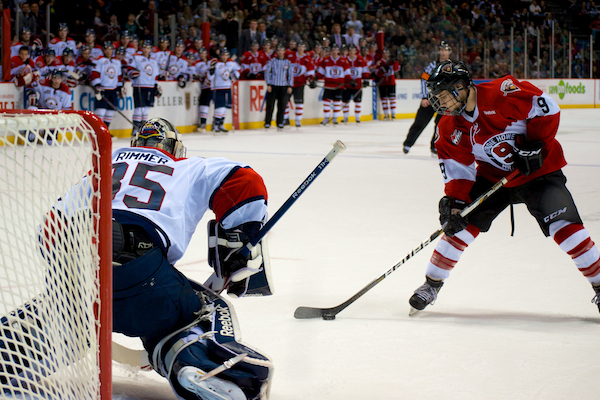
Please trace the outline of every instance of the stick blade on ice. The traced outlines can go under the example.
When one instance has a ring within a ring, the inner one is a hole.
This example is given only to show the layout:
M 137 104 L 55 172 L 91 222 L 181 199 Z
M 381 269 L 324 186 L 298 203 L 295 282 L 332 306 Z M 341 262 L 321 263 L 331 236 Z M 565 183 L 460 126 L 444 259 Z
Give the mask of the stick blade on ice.
M 326 311 L 326 310 L 318 308 L 306 307 L 299 307 L 295 310 L 294 317 L 297 319 L 303 319 L 322 318 Z

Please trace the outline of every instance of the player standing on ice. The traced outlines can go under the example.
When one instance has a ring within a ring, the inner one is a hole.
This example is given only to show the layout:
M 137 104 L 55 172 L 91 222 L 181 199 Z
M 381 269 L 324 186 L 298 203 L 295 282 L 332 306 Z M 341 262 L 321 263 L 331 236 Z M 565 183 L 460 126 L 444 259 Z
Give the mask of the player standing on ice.
M 210 102 L 213 101 L 213 96 L 211 88 L 211 83 L 208 74 L 212 60 L 208 59 L 208 52 L 206 48 L 202 47 L 198 52 L 199 60 L 196 65 L 196 69 L 201 88 L 199 99 L 198 114 L 199 119 L 198 123 L 199 131 L 204 132 L 206 131 L 206 124 L 209 112 Z
M 555 138 L 560 121 L 560 110 L 555 101 L 536 87 L 527 82 L 521 82 L 509 76 L 475 86 L 466 67 L 462 62 L 446 60 L 439 64 L 428 79 L 428 97 L 433 110 L 444 116 L 438 124 L 435 144 L 445 185 L 445 195 L 439 202 L 440 220 L 444 232 L 426 269 L 426 283 L 417 289 L 409 301 L 414 310 L 422 310 L 436 300 L 438 292 L 465 250 L 481 232 L 487 232 L 497 215 L 511 204 L 524 203 L 546 236 L 551 236 L 561 249 L 570 256 L 581 273 L 588 279 L 597 294 L 592 301 L 600 307 L 600 253 L 584 227 L 570 193 L 565 186 L 566 179 L 561 170 L 566 164 L 561 146 Z M 495 183 L 516 169 L 522 172 L 464 218 L 460 216 L 460 211 L 470 202 L 491 188 Z
M 292 68 L 294 81 L 293 86 L 291 99 L 293 99 L 295 108 L 295 124 L 296 128 L 300 128 L 303 114 L 304 98 L 304 89 L 306 84 L 315 80 L 315 74 L 314 65 L 312 62 L 311 56 L 306 53 L 305 54 L 306 44 L 302 41 L 296 45 L 296 51 L 286 52 L 285 57 L 290 61 Z M 289 125 L 290 101 L 286 106 L 284 118 L 284 126 Z
M 334 44 L 331 48 L 331 55 L 325 56 L 316 70 L 316 77 L 324 80 L 323 106 L 324 118 L 321 124 L 327 126 L 331 120 L 336 126 L 342 109 L 342 97 L 343 87 L 350 83 L 350 66 L 347 60 L 340 56 L 340 50 L 338 46 Z M 330 117 L 332 109 L 333 104 L 333 118 Z
M 348 122 L 350 111 L 350 102 L 354 101 L 354 111 L 356 123 L 360 123 L 362 95 L 362 88 L 370 86 L 368 79 L 370 74 L 366 62 L 358 52 L 356 47 L 353 43 L 348 46 L 349 55 L 345 58 L 350 66 L 350 73 L 351 77 L 350 82 L 346 87 L 342 93 L 343 113 L 344 115 L 343 120 L 344 124 Z
M 261 278 L 267 287 L 268 253 L 263 252 L 264 238 L 246 258 L 237 253 L 261 227 L 266 218 L 267 206 L 267 192 L 261 177 L 247 165 L 222 158 L 185 157 L 185 150 L 176 127 L 162 118 L 155 118 L 146 122 L 132 141 L 132 147 L 121 148 L 113 152 L 113 264 L 114 331 L 133 337 L 140 337 L 151 358 L 152 367 L 168 380 L 178 398 L 187 400 L 210 399 L 268 399 L 273 366 L 271 359 L 252 348 L 237 341 L 239 330 L 233 306 L 217 293 L 225 288 L 230 295 L 242 296 L 251 288 L 253 279 Z M 209 264 L 216 270 L 208 284 L 211 289 L 189 280 L 173 266 L 185 253 L 196 227 L 208 209 L 213 210 L 217 218 L 209 222 Z M 206 374 L 220 367 L 224 370 L 206 380 Z
M 134 103 L 132 136 L 134 136 L 148 118 L 149 114 L 149 109 L 154 106 L 155 97 L 158 95 L 159 90 L 158 85 L 156 80 L 159 73 L 159 67 L 155 60 L 150 58 L 150 54 L 152 49 L 152 43 L 148 40 L 144 40 L 142 46 L 142 55 L 134 55 L 130 67 L 133 67 L 129 72 L 129 77 L 132 81 L 133 95 Z
M 208 76 L 213 94 L 213 100 L 215 104 L 213 131 L 226 133 L 229 131 L 224 128 L 224 121 L 226 116 L 227 108 L 232 109 L 231 91 L 232 81 L 239 79 L 240 73 L 240 68 L 238 64 L 229 58 L 230 53 L 227 48 L 221 48 L 219 56 L 220 60 L 211 60 L 208 72 Z
M 90 83 L 95 90 L 96 104 L 95 114 L 100 117 L 108 128 L 111 122 L 117 106 L 119 98 L 124 97 L 124 90 L 121 72 L 121 62 L 113 57 L 114 47 L 112 41 L 105 41 L 103 48 L 104 56 L 94 60 L 95 66 L 93 67 L 90 79 Z
M 450 59 L 451 52 L 451 48 L 445 41 L 441 41 L 439 48 L 439 60 L 432 61 L 425 69 L 421 77 L 421 90 L 422 98 L 421 103 L 416 115 L 415 120 L 411 127 L 403 144 L 403 149 L 404 155 L 408 153 L 433 116 L 435 111 L 430 105 L 429 101 L 427 98 L 427 80 L 438 63 Z M 436 152 L 434 143 L 436 135 L 436 128 L 442 116 L 441 114 L 436 115 L 434 131 L 431 139 L 430 148 L 432 154 L 435 156 Z
M 395 74 L 400 71 L 400 66 L 397 60 L 391 59 L 391 55 L 389 49 L 383 49 L 382 58 L 377 62 L 373 68 L 373 70 L 377 83 L 380 100 L 381 101 L 384 114 L 384 120 L 395 120 L 396 102 L 396 85 Z

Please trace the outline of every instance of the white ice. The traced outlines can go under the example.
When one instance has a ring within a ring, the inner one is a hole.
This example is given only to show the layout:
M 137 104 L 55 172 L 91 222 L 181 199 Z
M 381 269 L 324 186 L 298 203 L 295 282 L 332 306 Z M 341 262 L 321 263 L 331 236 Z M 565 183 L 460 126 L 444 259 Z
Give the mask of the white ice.
M 444 189 L 437 161 L 429 155 L 429 141 L 433 130 L 431 122 L 408 155 L 402 154 L 402 144 L 412 120 L 373 122 L 332 127 L 308 126 L 281 132 L 260 130 L 240 131 L 223 136 L 192 134 L 183 136 L 190 156 L 223 157 L 248 163 L 262 176 L 268 189 L 270 215 L 276 211 L 331 149 L 335 140 L 342 140 L 349 148 L 332 162 L 268 234 L 275 289 L 275 296 L 232 300 L 243 332 L 243 340 L 272 356 L 275 366 L 271 400 L 459 399 L 596 400 L 600 398 L 600 313 L 590 301 L 595 293 L 567 255 L 551 239 L 545 237 L 523 204 L 515 207 L 516 231 L 512 238 L 508 210 L 499 216 L 488 233 L 480 235 L 465 253 L 441 291 L 436 304 L 410 318 L 408 300 L 414 290 L 423 283 L 426 266 L 437 240 L 338 315 L 336 320 L 297 320 L 292 317 L 297 306 L 332 307 L 346 300 L 413 250 L 439 227 L 437 205 Z M 599 111 L 591 109 L 563 110 L 558 137 L 569 165 L 563 170 L 585 225 L 594 240 L 600 241 L 600 146 Z M 175 399 L 166 381 L 155 373 L 135 371 L 114 363 L 114 398 L 121 400 Z M 210 274 L 206 252 L 206 223 L 213 215 L 205 215 L 184 258 L 176 266 L 189 277 L 202 281 Z M 129 338 L 117 337 L 119 341 L 137 346 Z M 115 147 L 126 146 L 125 140 L 118 140 Z

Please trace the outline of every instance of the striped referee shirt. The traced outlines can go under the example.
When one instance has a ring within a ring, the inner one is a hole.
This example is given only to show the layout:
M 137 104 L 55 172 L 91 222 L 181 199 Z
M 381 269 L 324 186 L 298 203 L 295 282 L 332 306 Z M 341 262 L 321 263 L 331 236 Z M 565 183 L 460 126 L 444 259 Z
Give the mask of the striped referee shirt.
M 421 76 L 421 88 L 422 98 L 425 99 L 428 97 L 427 94 L 427 80 L 431 74 L 433 70 L 437 65 L 437 60 L 434 60 L 425 68 L 423 73 Z
M 265 73 L 265 80 L 267 85 L 274 86 L 286 86 L 293 87 L 293 79 L 292 66 L 290 60 L 285 58 L 284 59 L 274 58 L 269 60 L 266 66 Z

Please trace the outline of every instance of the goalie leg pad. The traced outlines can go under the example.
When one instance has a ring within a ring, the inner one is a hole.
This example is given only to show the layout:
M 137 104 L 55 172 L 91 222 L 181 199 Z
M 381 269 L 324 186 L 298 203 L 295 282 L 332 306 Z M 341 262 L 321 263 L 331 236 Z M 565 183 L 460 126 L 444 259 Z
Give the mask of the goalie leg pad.
M 211 375 L 225 381 L 231 382 L 241 389 L 247 399 L 268 399 L 273 369 L 272 359 L 257 350 L 238 341 L 239 331 L 237 319 L 233 308 L 226 299 L 207 289 L 202 294 L 205 302 L 201 317 L 191 324 L 161 340 L 153 350 L 153 364 L 156 370 L 168 379 L 178 396 L 183 399 L 197 400 L 187 387 L 186 381 L 180 381 L 177 376 L 191 373 L 186 367 L 194 367 L 200 370 L 198 379 L 202 379 L 203 374 Z

